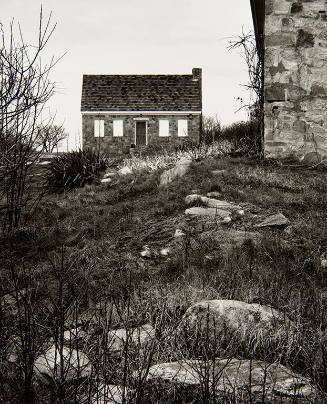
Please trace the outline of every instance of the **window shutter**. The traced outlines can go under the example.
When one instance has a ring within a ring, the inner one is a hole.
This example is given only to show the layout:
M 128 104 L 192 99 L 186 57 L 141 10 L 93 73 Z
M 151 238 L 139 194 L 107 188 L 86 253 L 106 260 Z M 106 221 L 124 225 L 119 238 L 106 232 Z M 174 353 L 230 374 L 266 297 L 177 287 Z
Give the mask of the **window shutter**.
M 104 137 L 104 120 L 99 120 L 99 137 Z
M 122 137 L 123 135 L 123 120 L 114 120 L 113 123 L 113 136 L 116 137 Z
M 94 122 L 94 137 L 99 137 L 99 120 L 95 119 Z
M 168 137 L 169 135 L 169 120 L 165 119 L 166 120 L 159 120 L 159 136 L 162 137 Z
M 184 137 L 188 136 L 188 121 L 186 120 L 181 120 L 183 119 L 179 120 L 178 121 L 178 137 Z

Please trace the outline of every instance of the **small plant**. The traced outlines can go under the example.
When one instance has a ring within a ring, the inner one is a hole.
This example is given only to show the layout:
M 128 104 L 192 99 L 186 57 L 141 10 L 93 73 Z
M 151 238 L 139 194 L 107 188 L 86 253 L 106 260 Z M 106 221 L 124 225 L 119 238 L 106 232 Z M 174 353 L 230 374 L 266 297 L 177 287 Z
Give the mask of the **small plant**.
M 79 150 L 66 153 L 63 155 L 59 156 L 52 160 L 48 168 L 47 181 L 49 188 L 55 191 L 71 190 L 72 188 L 82 187 L 86 184 L 91 183 L 101 171 L 105 170 L 108 165 L 108 162 L 106 158 L 93 150 Z

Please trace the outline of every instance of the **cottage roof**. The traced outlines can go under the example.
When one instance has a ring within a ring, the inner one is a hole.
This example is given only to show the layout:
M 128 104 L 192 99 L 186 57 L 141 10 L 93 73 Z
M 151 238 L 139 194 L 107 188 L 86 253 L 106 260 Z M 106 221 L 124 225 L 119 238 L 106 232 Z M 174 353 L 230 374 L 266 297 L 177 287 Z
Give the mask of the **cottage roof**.
M 191 75 L 83 75 L 83 81 L 81 107 L 81 111 L 191 111 L 199 111 L 202 109 L 201 94 L 201 69 L 194 68 Z

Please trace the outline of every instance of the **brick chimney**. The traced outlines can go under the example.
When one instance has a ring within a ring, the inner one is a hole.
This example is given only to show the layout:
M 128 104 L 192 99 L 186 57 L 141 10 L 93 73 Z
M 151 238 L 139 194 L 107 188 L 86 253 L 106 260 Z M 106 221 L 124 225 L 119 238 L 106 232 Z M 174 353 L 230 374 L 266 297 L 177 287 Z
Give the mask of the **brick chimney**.
M 202 69 L 200 68 L 194 68 L 192 69 L 193 81 L 201 81 L 202 75 Z

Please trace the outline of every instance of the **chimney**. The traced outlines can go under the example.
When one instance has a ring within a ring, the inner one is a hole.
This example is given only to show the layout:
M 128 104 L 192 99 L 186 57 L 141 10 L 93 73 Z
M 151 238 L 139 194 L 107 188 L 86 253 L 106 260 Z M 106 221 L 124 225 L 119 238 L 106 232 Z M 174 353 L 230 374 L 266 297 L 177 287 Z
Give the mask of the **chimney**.
M 200 68 L 194 68 L 192 69 L 193 81 L 201 81 L 202 75 L 202 69 Z

